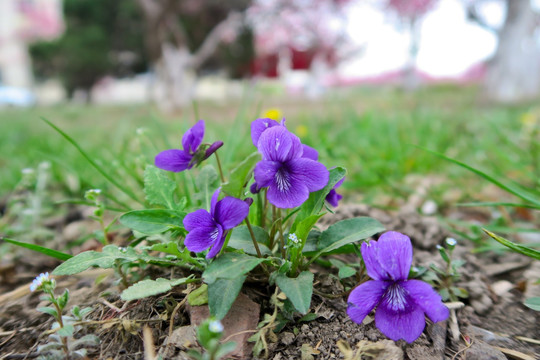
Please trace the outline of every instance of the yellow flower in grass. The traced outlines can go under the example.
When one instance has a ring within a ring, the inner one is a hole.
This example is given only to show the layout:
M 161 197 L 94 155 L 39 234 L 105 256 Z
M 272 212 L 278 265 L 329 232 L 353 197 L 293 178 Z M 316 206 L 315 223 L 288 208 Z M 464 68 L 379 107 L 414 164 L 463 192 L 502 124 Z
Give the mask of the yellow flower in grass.
M 295 129 L 295 133 L 298 137 L 303 138 L 308 134 L 308 130 L 307 126 L 303 125 L 298 125 Z
M 282 118 L 282 114 L 280 110 L 276 108 L 266 110 L 263 114 L 263 118 L 269 118 L 279 122 Z

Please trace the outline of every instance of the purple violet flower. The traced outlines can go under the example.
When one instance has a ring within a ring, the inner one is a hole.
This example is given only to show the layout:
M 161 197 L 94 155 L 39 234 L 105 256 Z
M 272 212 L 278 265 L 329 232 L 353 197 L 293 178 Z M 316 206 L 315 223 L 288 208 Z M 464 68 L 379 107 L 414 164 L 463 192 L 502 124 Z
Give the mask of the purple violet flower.
M 182 142 L 183 150 L 175 149 L 166 150 L 159 153 L 155 158 L 155 166 L 164 170 L 175 172 L 180 172 L 193 167 L 209 157 L 223 145 L 222 141 L 215 142 L 209 146 L 207 145 L 201 146 L 205 130 L 205 125 L 204 120 L 200 120 L 182 136 Z
M 218 200 L 220 189 L 214 192 L 211 200 L 210 213 L 204 209 L 200 209 L 186 215 L 183 221 L 185 229 L 189 232 L 185 239 L 184 244 L 188 250 L 195 252 L 201 252 L 212 247 L 205 258 L 213 258 L 220 252 L 224 244 L 227 231 L 235 227 L 245 219 L 249 212 L 249 204 L 237 198 L 228 196 L 219 201 Z
M 419 280 L 407 280 L 412 261 L 412 246 L 409 237 L 397 232 L 385 232 L 377 241 L 363 242 L 361 250 L 368 275 L 373 279 L 358 286 L 349 295 L 347 313 L 354 322 L 360 323 L 376 306 L 375 323 L 379 330 L 389 338 L 395 341 L 402 339 L 410 343 L 417 339 L 423 332 L 425 325 L 425 314 L 434 322 L 446 320 L 449 315 L 449 310 L 442 302 L 440 295 L 427 283 Z
M 343 197 L 342 195 L 337 193 L 336 189 L 340 187 L 343 183 L 345 179 L 345 177 L 343 178 L 337 182 L 327 195 L 325 199 L 331 206 L 336 207 L 337 207 L 339 202 L 342 198 Z
M 303 157 L 303 147 L 298 137 L 291 133 L 283 126 L 272 126 L 261 133 L 258 139 L 257 147 L 263 158 L 256 166 L 254 172 L 255 181 L 258 188 L 268 187 L 267 195 L 269 202 L 279 208 L 293 208 L 299 206 L 308 199 L 310 192 L 320 190 L 328 183 L 329 173 L 324 165 L 314 160 Z

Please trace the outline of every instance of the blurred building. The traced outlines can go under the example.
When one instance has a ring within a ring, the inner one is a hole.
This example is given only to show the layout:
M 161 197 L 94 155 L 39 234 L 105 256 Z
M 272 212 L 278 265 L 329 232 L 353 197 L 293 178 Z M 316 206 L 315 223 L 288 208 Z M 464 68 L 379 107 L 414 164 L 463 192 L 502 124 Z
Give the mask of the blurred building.
M 33 84 L 31 61 L 28 51 L 28 45 L 37 40 L 51 40 L 61 35 L 64 30 L 64 25 L 61 0 L 0 0 L 0 86 L 30 90 Z

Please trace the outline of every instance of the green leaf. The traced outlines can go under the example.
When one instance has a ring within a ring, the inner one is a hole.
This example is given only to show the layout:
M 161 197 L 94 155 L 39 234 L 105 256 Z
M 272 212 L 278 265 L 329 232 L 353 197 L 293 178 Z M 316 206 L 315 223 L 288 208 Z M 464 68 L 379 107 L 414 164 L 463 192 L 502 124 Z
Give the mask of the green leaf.
M 230 237 L 228 244 L 232 248 L 244 250 L 245 253 L 252 255 L 257 255 L 248 227 L 246 225 L 242 225 L 235 228 Z M 268 242 L 269 236 L 267 232 L 262 228 L 257 226 L 251 225 L 260 250 L 262 255 L 271 255 L 271 252 L 265 244 L 269 243 Z
M 259 264 L 265 260 L 251 256 L 237 253 L 224 253 L 216 259 L 207 267 L 202 276 L 207 284 L 211 284 L 219 279 L 233 279 L 249 272 Z
M 239 198 L 242 196 L 244 188 L 250 179 L 254 168 L 257 163 L 261 158 L 261 156 L 258 152 L 254 152 L 245 159 L 231 171 L 228 182 L 224 183 L 222 187 L 222 191 L 228 195 Z
M 38 245 L 22 242 L 15 240 L 7 238 L 0 238 L 4 241 L 20 247 L 26 248 L 43 254 L 63 261 L 67 260 L 73 257 L 72 255 L 44 247 Z
M 185 231 L 183 227 L 183 220 L 186 214 L 185 212 L 163 209 L 151 209 L 147 210 L 136 210 L 125 213 L 118 219 L 122 224 L 132 229 L 140 232 L 144 234 L 159 234 L 171 229 Z
M 116 246 L 112 245 L 108 245 L 103 248 L 102 252 L 92 251 L 87 251 L 79 254 L 69 259 L 57 267 L 52 273 L 54 275 L 69 275 L 79 273 L 91 267 L 96 266 L 102 268 L 111 268 L 115 265 L 115 261 L 120 259 L 130 261 L 136 261 L 140 258 L 133 248 L 123 248 L 122 250 Z
M 183 254 L 178 250 L 178 245 L 176 241 L 169 241 L 171 242 L 163 243 L 158 243 L 153 245 L 149 247 L 147 247 L 148 250 L 155 251 L 159 251 L 168 254 L 173 255 L 180 259 L 183 258 Z
M 298 320 L 300 322 L 309 322 L 314 320 L 318 318 L 320 316 L 315 313 L 308 313 Z
M 203 283 L 200 287 L 189 293 L 187 297 L 188 301 L 188 304 L 192 306 L 199 306 L 204 305 L 208 303 L 208 285 Z
M 212 165 L 205 165 L 201 170 L 199 174 L 196 179 L 196 186 L 199 192 L 195 196 L 207 210 L 210 210 L 210 206 L 211 198 L 214 192 L 219 186 L 220 183 L 218 174 L 215 169 Z
M 174 200 L 174 194 L 177 187 L 176 183 L 169 178 L 164 171 L 152 165 L 147 165 L 147 166 L 144 172 L 144 191 L 146 195 L 146 199 L 150 204 L 161 205 L 171 209 L 175 209 Z
M 308 311 L 310 306 L 313 289 L 313 282 L 314 276 L 310 271 L 305 271 L 300 273 L 297 278 L 290 278 L 283 274 L 279 274 L 276 278 L 276 283 L 282 291 L 286 294 L 288 298 L 294 306 L 296 310 L 305 315 Z
M 41 307 L 37 308 L 38 311 L 43 313 L 48 314 L 52 316 L 56 319 L 58 315 L 58 313 L 56 310 L 56 309 L 49 307 Z
M 513 250 L 514 251 L 527 256 L 535 259 L 540 261 L 540 252 L 531 248 L 521 245 L 512 242 L 491 232 L 484 228 L 482 230 L 491 237 L 503 245 Z
M 300 221 L 293 227 L 293 231 L 302 242 L 304 245 L 307 238 L 308 236 L 310 231 L 318 220 L 325 214 L 314 214 L 316 215 L 311 215 Z
M 533 297 L 525 300 L 524 305 L 536 311 L 540 311 L 540 297 Z
M 311 215 L 319 214 L 324 204 L 325 199 L 328 194 L 336 184 L 338 182 L 346 175 L 346 169 L 341 167 L 337 167 L 329 170 L 329 181 L 327 185 L 322 189 L 318 191 L 311 193 L 308 199 L 301 205 L 300 210 L 295 221 L 295 224 L 303 220 Z
M 417 146 L 419 148 L 423 150 L 431 153 L 437 156 L 460 166 L 476 174 L 500 188 L 506 191 L 535 206 L 535 208 L 540 208 L 540 199 L 537 195 L 511 184 L 505 184 L 498 180 L 494 177 L 455 159 L 448 157 L 443 154 L 424 148 Z
M 229 279 L 221 278 L 209 284 L 208 285 L 208 302 L 210 314 L 220 320 L 224 318 L 230 309 L 237 297 L 247 276 L 237 276 L 239 277 Z
M 318 244 L 321 233 L 318 229 L 314 229 L 309 232 L 306 242 L 302 251 L 302 252 L 307 253 L 313 252 L 317 251 Z
M 73 325 L 69 324 L 64 324 L 64 327 L 60 328 L 56 333 L 58 336 L 63 337 L 67 337 L 71 338 L 73 335 L 75 330 Z
M 216 359 L 221 359 L 225 357 L 228 354 L 235 350 L 236 346 L 236 342 L 230 341 L 220 345 L 217 350 L 215 356 Z
M 385 229 L 381 223 L 373 218 L 365 217 L 358 217 L 340 221 L 334 224 L 320 234 L 318 247 L 319 251 L 310 259 L 309 263 L 311 263 L 320 256 L 324 254 L 349 244 L 368 238 L 377 233 L 384 231 Z
M 352 276 L 356 274 L 356 270 L 353 268 L 349 266 L 345 266 L 340 268 L 339 267 L 338 276 L 341 280 L 342 279 Z
M 144 280 L 140 281 L 133 285 L 123 291 L 121 295 L 121 299 L 125 301 L 129 301 L 137 299 L 140 299 L 170 291 L 173 287 L 179 285 L 183 284 L 195 279 L 189 278 L 174 279 L 172 280 L 161 278 L 154 280 Z

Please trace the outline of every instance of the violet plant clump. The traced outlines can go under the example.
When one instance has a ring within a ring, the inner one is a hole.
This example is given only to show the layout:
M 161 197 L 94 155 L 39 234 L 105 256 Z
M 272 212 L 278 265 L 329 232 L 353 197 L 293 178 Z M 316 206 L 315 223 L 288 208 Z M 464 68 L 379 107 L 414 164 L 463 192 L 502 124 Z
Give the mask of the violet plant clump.
M 155 158 L 155 166 L 147 165 L 144 171 L 145 208 L 126 212 L 118 220 L 134 232 L 134 242 L 123 248 L 107 244 L 101 252 L 87 251 L 68 259 L 54 271 L 54 275 L 68 275 L 83 271 L 90 267 L 115 268 L 122 266 L 144 269 L 150 265 L 182 268 L 182 278 L 144 279 L 124 289 L 121 296 L 125 302 L 171 291 L 171 287 L 193 283 L 201 284 L 187 300 L 192 305 L 208 304 L 210 315 L 219 321 L 227 314 L 248 278 L 274 288 L 274 293 L 280 304 L 275 306 L 273 314 L 265 317 L 258 333 L 253 336 L 257 351 L 263 351 L 266 339 L 300 314 L 305 316 L 309 311 L 316 281 L 311 265 L 315 262 L 330 267 L 338 262 L 320 259 L 337 251 L 359 254 L 358 245 L 362 243 L 362 252 L 368 273 L 373 279 L 353 290 L 349 299 L 349 316 L 358 323 L 377 305 L 376 321 L 380 329 L 392 339 L 401 337 L 413 341 L 424 329 L 424 312 L 435 321 L 442 319 L 446 308 L 428 284 L 417 280 L 406 280 L 412 257 L 412 246 L 394 233 L 386 233 L 378 242 L 361 243 L 386 229 L 376 220 L 365 216 L 339 221 L 323 231 L 317 228 L 317 222 L 331 206 L 335 207 L 342 198 L 336 191 L 343 183 L 347 171 L 341 167 L 327 168 L 320 160 L 317 150 L 305 144 L 282 123 L 269 119 L 256 119 L 251 124 L 251 141 L 257 150 L 239 162 L 227 173 L 223 171 L 218 155 L 222 140 L 203 145 L 205 125 L 201 119 L 182 136 L 182 149 L 163 150 Z M 338 272 L 345 278 L 354 275 L 353 267 L 345 267 Z M 218 171 L 209 163 L 200 167 L 211 155 L 215 155 Z M 185 172 L 178 183 L 166 172 Z M 410 324 L 415 330 L 404 335 L 404 328 Z M 395 247 L 385 246 L 388 236 Z M 427 308 L 432 305 L 437 306 L 437 310 Z M 129 285 L 123 275 L 124 286 Z
M 408 277 L 412 262 L 412 245 L 408 237 L 398 232 L 386 232 L 376 241 L 362 242 L 361 250 L 367 273 L 372 279 L 356 287 L 349 295 L 347 313 L 354 322 L 359 323 L 376 307 L 375 320 L 377 328 L 385 335 L 395 341 L 402 339 L 410 343 L 417 339 L 423 332 L 425 325 L 425 314 L 434 322 L 442 321 L 448 318 L 449 310 L 442 302 L 441 297 L 429 284 L 420 280 L 409 280 Z

